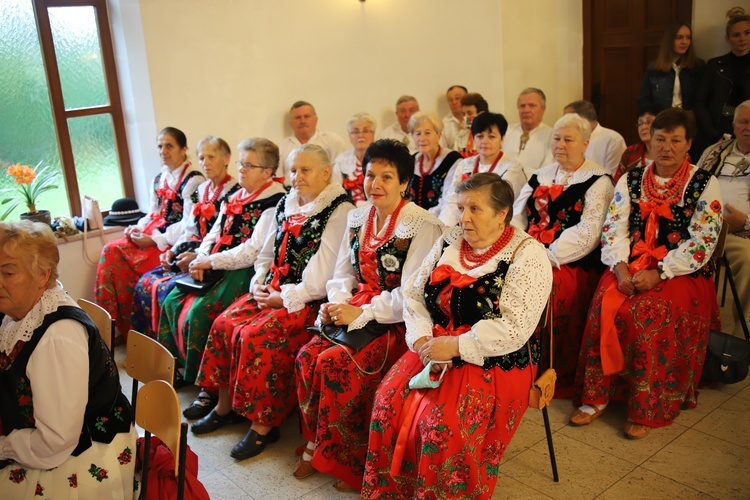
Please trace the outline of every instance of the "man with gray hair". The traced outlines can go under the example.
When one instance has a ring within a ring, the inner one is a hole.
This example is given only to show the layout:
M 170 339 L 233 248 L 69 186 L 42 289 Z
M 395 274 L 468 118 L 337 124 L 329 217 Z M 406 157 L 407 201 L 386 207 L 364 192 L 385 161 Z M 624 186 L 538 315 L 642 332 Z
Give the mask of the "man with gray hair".
M 617 132 L 611 129 L 604 127 L 599 124 L 596 110 L 594 106 L 591 102 L 584 100 L 579 100 L 570 103 L 564 107 L 564 114 L 575 113 L 589 121 L 592 131 L 590 141 L 585 153 L 585 157 L 590 160 L 609 170 L 614 177 L 623 153 L 627 147 L 624 138 Z
M 415 97 L 408 95 L 403 95 L 397 100 L 396 109 L 397 122 L 382 130 L 378 139 L 393 139 L 401 142 L 408 147 L 411 154 L 415 154 L 417 150 L 416 145 L 408 130 L 408 123 L 412 115 L 420 110 L 419 105 Z
M 290 109 L 290 125 L 294 134 L 281 140 L 279 147 L 280 151 L 280 164 L 277 173 L 277 177 L 284 177 L 284 184 L 290 187 L 290 167 L 287 163 L 287 159 L 290 152 L 301 145 L 309 143 L 321 146 L 328 154 L 331 162 L 346 149 L 343 139 L 336 133 L 317 129 L 318 118 L 315 109 L 308 101 L 296 101 Z
M 546 96 L 541 89 L 529 87 L 522 90 L 517 100 L 517 107 L 520 123 L 510 124 L 503 140 L 502 150 L 512 156 L 518 159 L 522 166 L 527 179 L 540 167 L 553 163 L 553 158 L 551 150 L 552 128 L 542 121 L 546 108 Z
M 740 303 L 745 311 L 739 311 L 734 307 L 734 336 L 743 337 L 743 330 L 740 318 L 742 313 L 746 324 L 750 322 L 750 141 L 750 100 L 746 100 L 737 106 L 734 113 L 733 128 L 735 138 L 726 135 L 724 139 L 705 150 L 698 163 L 698 167 L 710 171 L 718 180 L 722 198 L 724 202 L 724 222 L 729 228 L 725 245 L 725 255 L 729 263 Z

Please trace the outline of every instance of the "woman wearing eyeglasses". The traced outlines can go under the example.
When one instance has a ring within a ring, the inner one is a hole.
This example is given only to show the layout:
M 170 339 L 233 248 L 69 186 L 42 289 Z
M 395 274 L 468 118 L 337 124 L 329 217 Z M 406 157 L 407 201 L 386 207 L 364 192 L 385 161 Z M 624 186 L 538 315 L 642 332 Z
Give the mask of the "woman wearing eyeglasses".
M 248 291 L 251 278 L 254 272 L 253 266 L 270 227 L 276 205 L 285 192 L 282 184 L 273 177 L 279 163 L 279 149 L 274 143 L 266 139 L 256 137 L 243 141 L 238 147 L 240 158 L 238 163 L 240 190 L 233 194 L 221 207 L 218 220 L 197 250 L 197 258 L 190 264 L 189 272 L 194 279 L 202 281 L 206 272 L 225 270 L 224 276 L 210 288 L 205 295 L 200 296 L 177 289 L 171 291 L 164 302 L 163 311 L 158 324 L 158 340 L 169 349 L 183 369 L 182 377 L 185 382 L 194 383 L 212 321 L 233 302 Z M 202 418 L 215 406 L 218 396 L 203 390 L 192 405 L 184 411 L 185 418 Z
M 334 176 L 341 174 L 343 178 L 343 186 L 354 202 L 356 206 L 361 206 L 366 203 L 364 191 L 364 176 L 362 163 L 365 152 L 369 146 L 374 141 L 376 126 L 376 120 L 368 113 L 357 113 L 348 120 L 347 125 L 350 141 L 353 148 L 339 155 L 334 162 Z

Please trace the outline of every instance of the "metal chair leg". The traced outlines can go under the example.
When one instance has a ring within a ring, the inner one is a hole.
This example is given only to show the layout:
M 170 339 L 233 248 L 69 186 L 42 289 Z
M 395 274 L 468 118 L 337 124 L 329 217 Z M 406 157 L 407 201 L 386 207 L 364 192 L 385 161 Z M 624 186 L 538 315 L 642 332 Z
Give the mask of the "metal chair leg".
M 552 436 L 548 413 L 548 408 L 546 407 L 542 410 L 544 422 L 548 446 L 554 482 L 559 482 L 559 478 Z

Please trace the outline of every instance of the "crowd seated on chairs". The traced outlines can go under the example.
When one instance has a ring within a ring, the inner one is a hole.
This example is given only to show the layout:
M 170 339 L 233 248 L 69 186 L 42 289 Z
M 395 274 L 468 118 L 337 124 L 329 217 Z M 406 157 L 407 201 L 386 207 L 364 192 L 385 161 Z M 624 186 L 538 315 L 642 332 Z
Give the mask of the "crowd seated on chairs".
M 478 93 L 453 84 L 444 95 L 451 113 L 443 118 L 420 110 L 416 98 L 403 94 L 396 104 L 397 123 L 379 132 L 373 116 L 359 111 L 346 123 L 352 150 L 335 133 L 318 130 L 316 109 L 306 101 L 296 101 L 289 112 L 293 134 L 278 143 L 255 137 L 239 144 L 239 186 L 231 193 L 225 170 L 199 172 L 189 162 L 185 135 L 170 126 L 161 131 L 157 142 L 164 167 L 154 181 L 148 214 L 102 251 L 94 299 L 111 315 L 121 335 L 149 315 L 143 329 L 171 352 L 175 365 L 168 375 L 202 387 L 197 399 L 184 412 L 195 434 L 208 434 L 226 425 L 248 421 L 248 432 L 229 454 L 239 461 L 257 455 L 279 438 L 279 424 L 299 410 L 304 443 L 293 474 L 299 480 L 320 471 L 337 477 L 339 490 L 361 490 L 363 498 L 411 496 L 445 488 L 445 477 L 435 473 L 435 464 L 460 467 L 461 485 L 489 498 L 497 480 L 497 466 L 528 405 L 529 389 L 539 370 L 552 365 L 558 375 L 556 397 L 573 399 L 570 424 L 585 427 L 598 418 L 612 400 L 627 400 L 626 438 L 638 439 L 674 421 L 682 411 L 696 406 L 709 329 L 719 327 L 711 256 L 723 222 L 729 229 L 722 261 L 741 305 L 750 302 L 750 91 L 741 77 L 750 49 L 739 40 L 750 27 L 750 16 L 733 8 L 726 32 L 732 52 L 702 66 L 692 50 L 690 26 L 680 22 L 665 34 L 658 62 L 646 72 L 637 120 L 638 141 L 626 148 L 620 134 L 601 125 L 592 102 L 572 101 L 553 128 L 543 123 L 547 97 L 539 87 L 523 88 L 516 102 L 518 120 L 511 124 Z M 179 270 L 198 284 L 214 271 L 226 272 L 202 294 L 158 288 L 176 254 L 180 231 L 198 232 L 190 249 L 196 259 Z M 704 91 L 717 85 L 716 71 L 730 60 L 736 89 L 722 108 Z M 548 298 L 555 318 L 550 327 L 554 352 L 539 348 L 538 322 Z M 228 164 L 228 149 L 215 137 L 197 147 L 202 161 L 210 149 Z M 12 433 L 0 438 L 0 457 L 23 463 L 28 455 L 11 453 Z M 329 335 L 368 334 L 369 342 L 356 348 Z M 739 305 L 734 312 L 736 337 L 750 319 L 750 310 Z M 3 339 L 0 370 L 13 366 L 14 347 Z M 140 280 L 152 288 L 133 307 L 133 287 Z M 688 153 L 708 147 L 696 167 Z M 672 104 L 696 108 L 701 127 L 691 113 Z M 54 462 L 73 457 L 61 449 Z M 41 470 L 51 462 L 27 461 Z M 466 433 L 467 421 L 482 428 Z M 435 434 L 436 425 L 453 433 Z

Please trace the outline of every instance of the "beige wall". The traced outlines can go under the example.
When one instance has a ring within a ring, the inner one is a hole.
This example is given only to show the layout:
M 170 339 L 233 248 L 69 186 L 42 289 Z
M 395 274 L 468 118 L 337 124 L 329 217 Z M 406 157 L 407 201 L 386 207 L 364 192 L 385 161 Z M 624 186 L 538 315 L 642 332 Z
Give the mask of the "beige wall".
M 525 86 L 539 86 L 548 93 L 552 111 L 581 94 L 582 77 L 580 0 L 536 0 L 532 3 L 507 0 L 476 0 L 466 3 L 449 0 L 321 0 L 234 1 L 230 0 L 139 0 L 157 129 L 169 124 L 184 129 L 192 146 L 205 134 L 221 135 L 233 145 L 249 135 L 264 135 L 276 141 L 289 133 L 286 112 L 293 101 L 304 98 L 316 106 L 320 119 L 319 128 L 333 130 L 345 137 L 345 122 L 354 112 L 367 111 L 377 117 L 379 129 L 396 121 L 393 110 L 396 98 L 403 93 L 416 95 L 423 110 L 448 113 L 443 97 L 446 87 L 457 82 L 483 94 L 494 111 L 504 112 L 511 122 L 516 121 L 515 96 Z M 553 113 L 544 120 L 552 124 L 559 113 Z

